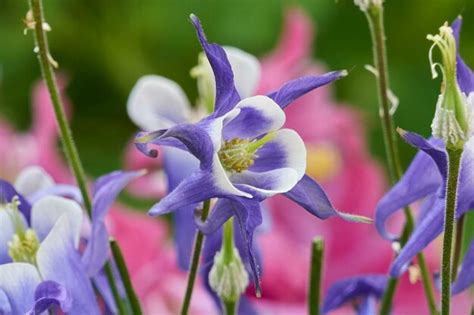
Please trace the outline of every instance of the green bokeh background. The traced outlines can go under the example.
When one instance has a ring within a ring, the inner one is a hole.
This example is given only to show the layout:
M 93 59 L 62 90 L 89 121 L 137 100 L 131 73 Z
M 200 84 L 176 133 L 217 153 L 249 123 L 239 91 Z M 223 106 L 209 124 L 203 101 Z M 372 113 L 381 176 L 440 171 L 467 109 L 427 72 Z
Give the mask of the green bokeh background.
M 225 1 L 197 0 L 180 1 L 174 0 L 44 0 L 47 20 L 54 30 L 49 34 L 51 50 L 60 67 L 70 78 L 68 93 L 74 104 L 73 129 L 87 172 L 95 176 L 121 167 L 124 146 L 136 129 L 127 117 L 125 107 L 128 94 L 137 79 L 144 74 L 157 73 L 181 83 L 191 100 L 196 98 L 196 85 L 189 75 L 190 68 L 195 65 L 200 48 L 187 15 L 192 12 L 200 16 L 208 36 L 212 41 L 239 47 L 260 57 L 271 51 L 279 39 L 285 7 L 300 5 L 317 25 L 316 41 L 314 45 L 314 57 L 327 65 L 329 69 L 351 69 L 350 76 L 335 83 L 335 97 L 363 111 L 371 150 L 380 160 L 384 159 L 384 149 L 377 115 L 374 77 L 364 69 L 364 65 L 371 63 L 370 39 L 364 15 L 348 0 L 316 0 L 298 1 L 254 0 Z M 427 33 L 436 33 L 439 26 L 446 20 L 451 21 L 460 13 L 464 16 L 462 52 L 467 63 L 474 66 L 474 2 L 470 0 L 386 0 L 386 30 L 392 88 L 400 99 L 400 106 L 395 116 L 396 125 L 428 135 L 440 83 L 431 79 L 427 56 L 430 44 L 425 38 Z M 33 41 L 31 33 L 24 37 L 22 20 L 28 8 L 27 0 L 0 0 L 0 63 L 1 69 L 0 96 L 0 114 L 24 131 L 30 125 L 30 88 L 39 75 L 39 68 L 33 52 Z M 415 151 L 404 144 L 400 144 L 404 165 L 409 162 Z

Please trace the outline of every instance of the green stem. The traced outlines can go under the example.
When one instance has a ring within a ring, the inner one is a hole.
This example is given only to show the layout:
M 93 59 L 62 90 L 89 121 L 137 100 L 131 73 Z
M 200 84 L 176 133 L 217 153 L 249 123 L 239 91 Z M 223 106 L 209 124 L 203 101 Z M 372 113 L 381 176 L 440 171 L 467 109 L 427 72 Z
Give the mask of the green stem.
M 45 30 L 43 28 L 44 18 L 42 0 L 29 0 L 30 8 L 32 12 L 35 23 L 35 39 L 38 51 L 38 57 L 43 77 L 46 83 L 54 110 L 61 137 L 61 141 L 63 145 L 66 157 L 69 164 L 75 177 L 83 198 L 84 204 L 89 216 L 91 216 L 92 207 L 91 206 L 91 200 L 88 192 L 86 176 L 76 147 L 73 139 L 72 132 L 68 124 L 64 109 L 58 88 L 52 65 L 51 66 L 49 47 Z
M 107 264 L 104 268 L 106 275 L 106 277 L 110 285 L 110 287 L 112 294 L 117 306 L 118 312 L 118 314 L 122 315 L 126 315 L 127 313 L 125 304 L 121 297 L 116 284 L 115 279 L 112 268 L 110 264 Z
M 180 314 L 184 315 L 188 314 L 190 304 L 197 272 L 202 249 L 203 242 L 204 236 L 202 232 L 198 230 L 196 234 L 191 264 L 188 276 L 187 285 L 184 300 L 182 305 Z M 206 220 L 209 213 L 210 207 L 210 199 L 204 202 L 201 218 L 204 222 Z
M 237 307 L 239 300 L 232 302 L 223 302 L 224 310 L 224 314 L 227 315 L 233 315 L 237 314 Z
M 228 264 L 231 263 L 234 258 L 234 235 L 233 231 L 234 227 L 234 220 L 232 216 L 228 221 L 226 221 L 224 225 L 223 238 L 223 259 L 224 263 Z
M 139 315 L 143 314 L 138 298 L 133 288 L 124 258 L 121 250 L 116 240 L 110 240 L 110 245 L 113 257 L 125 288 L 125 291 L 132 310 L 132 314 Z
M 321 283 L 323 263 L 324 246 L 324 242 L 321 238 L 317 237 L 312 241 L 312 250 L 311 265 L 310 280 L 309 295 L 308 299 L 309 305 L 309 315 L 320 315 Z
M 448 176 L 446 192 L 445 222 L 444 227 L 444 232 L 442 254 L 441 277 L 441 314 L 446 315 L 450 314 L 451 283 L 452 263 L 451 259 L 452 255 L 453 236 L 455 217 L 455 211 L 457 203 L 457 189 L 459 177 L 460 163 L 462 154 L 462 150 L 455 150 L 447 148 L 449 160 L 448 163 Z
M 464 238 L 465 216 L 466 215 L 462 215 L 459 219 L 456 224 L 455 241 L 453 258 L 452 263 L 452 268 L 451 272 L 452 282 L 456 280 L 462 252 L 462 247 Z
M 51 55 L 49 51 L 49 46 L 46 33 L 43 27 L 45 21 L 42 2 L 41 0 L 29 0 L 29 5 L 35 22 L 34 27 L 35 42 L 37 49 L 37 53 L 42 75 L 48 90 L 58 126 L 61 140 L 68 163 L 71 168 L 81 193 L 85 208 L 89 217 L 92 218 L 92 205 L 87 186 L 87 180 L 85 174 L 73 136 L 64 111 L 64 107 L 61 99 L 51 61 Z M 111 264 L 107 262 L 104 267 L 107 273 L 109 271 L 112 276 L 107 277 L 109 284 L 112 289 L 117 287 L 113 276 Z M 120 305 L 120 296 L 116 301 L 117 305 Z
M 372 4 L 365 13 L 367 18 L 371 34 L 373 48 L 374 64 L 377 70 L 376 81 L 377 79 L 380 118 L 382 127 L 388 165 L 391 182 L 394 183 L 400 179 L 402 175 L 402 170 L 398 150 L 393 120 L 390 112 L 391 104 L 388 96 L 389 84 L 387 56 L 385 42 L 385 38 L 383 5 Z M 419 253 L 417 257 L 420 265 L 423 282 L 427 300 L 431 314 L 437 314 L 430 274 L 424 259 L 423 253 Z M 379 314 L 385 315 L 389 314 L 398 282 L 398 278 L 390 278 L 388 282 L 387 287 L 382 298 L 382 306 Z M 411 233 L 413 224 L 413 216 L 410 209 L 406 207 L 405 212 L 406 221 L 404 230 L 402 237 L 408 238 Z M 406 242 L 401 242 L 402 247 Z

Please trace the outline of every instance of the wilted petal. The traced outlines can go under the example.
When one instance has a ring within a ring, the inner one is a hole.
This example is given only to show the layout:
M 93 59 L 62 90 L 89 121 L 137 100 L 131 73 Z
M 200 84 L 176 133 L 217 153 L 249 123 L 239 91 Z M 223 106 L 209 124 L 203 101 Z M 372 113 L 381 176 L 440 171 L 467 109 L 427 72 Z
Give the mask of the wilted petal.
M 424 152 L 418 152 L 406 172 L 398 182 L 394 185 L 390 191 L 386 193 L 377 206 L 375 214 L 375 225 L 379 233 L 385 238 L 389 240 L 394 240 L 398 237 L 390 233 L 386 230 L 386 222 L 393 214 L 412 203 L 433 193 L 442 185 L 443 179 L 437 166 L 432 157 Z M 430 148 L 434 148 L 430 143 L 428 147 L 426 140 L 416 135 L 407 139 L 414 139 L 419 140 L 423 147 Z M 443 159 L 441 153 L 437 148 L 432 151 L 440 155 L 440 159 Z M 434 144 L 438 143 L 433 139 L 429 140 Z
M 45 239 L 57 222 L 64 214 L 68 217 L 70 232 L 74 240 L 74 244 L 77 249 L 82 224 L 83 214 L 81 207 L 74 201 L 55 196 L 48 196 L 43 198 L 32 206 L 32 211 L 31 226 L 35 231 L 40 241 Z
M 364 222 L 370 222 L 370 219 L 360 216 L 341 212 L 336 210 L 333 206 L 328 197 L 322 188 L 317 182 L 307 175 L 305 175 L 292 189 L 284 194 L 288 198 L 298 204 L 310 213 L 321 219 L 326 219 L 333 216 L 339 216 L 344 219 L 349 221 Z
M 132 91 L 129 97 L 127 105 L 128 115 L 133 122 L 143 130 L 150 131 L 161 129 L 166 129 L 189 120 L 190 116 L 190 104 L 184 92 L 178 84 L 173 81 L 163 77 L 154 75 L 148 75 L 139 79 Z
M 240 113 L 223 127 L 223 137 L 226 141 L 234 138 L 247 139 L 257 138 L 259 136 L 281 128 L 285 121 L 285 115 L 283 111 L 273 100 L 268 97 L 260 95 L 246 98 L 241 101 L 234 107 L 240 109 Z
M 85 251 L 82 257 L 82 261 L 86 267 L 89 276 L 95 276 L 103 266 L 107 260 L 109 249 L 108 233 L 105 224 L 105 218 L 111 206 L 122 189 L 132 180 L 142 175 L 142 171 L 134 172 L 128 172 L 116 171 L 99 178 L 96 182 L 95 193 L 94 193 L 92 213 L 92 230 L 90 238 Z
M 452 295 L 457 294 L 471 287 L 474 283 L 474 238 L 473 238 L 463 260 L 460 271 L 456 280 L 452 285 Z
M 11 184 L 4 180 L 0 179 L 0 205 L 3 204 L 10 203 L 15 196 L 18 196 L 18 198 L 20 202 L 19 208 L 20 212 L 24 215 L 28 222 L 30 221 L 30 217 L 31 207 L 30 203 L 21 195 L 19 194 Z
M 79 253 L 74 246 L 74 236 L 71 229 L 67 215 L 63 215 L 56 223 L 50 233 L 41 244 L 37 254 L 37 267 L 44 279 L 55 281 L 62 284 L 72 298 L 72 305 L 68 314 L 73 315 L 92 314 L 100 314 L 95 295 L 88 276 L 80 258 Z
M 28 315 L 38 315 L 42 314 L 48 310 L 57 310 L 59 309 L 64 312 L 68 312 L 72 304 L 72 300 L 67 291 L 62 285 L 54 281 L 43 281 L 36 287 L 35 294 L 35 303 L 33 309 L 28 312 Z
M 36 286 L 41 282 L 40 275 L 33 265 L 25 263 L 10 263 L 6 264 L 0 265 L 0 290 L 8 297 L 12 315 L 21 314 L 26 314 L 34 304 L 34 295 Z
M 199 18 L 193 14 L 190 17 L 195 28 L 200 42 L 212 67 L 216 84 L 216 91 L 215 110 L 214 115 L 217 117 L 226 113 L 234 107 L 240 99 L 240 97 L 234 85 L 234 78 L 231 66 L 224 50 L 222 47 L 216 44 L 209 44 L 203 31 Z
M 306 76 L 295 79 L 290 81 L 286 83 L 276 91 L 267 94 L 267 96 L 274 100 L 281 108 L 284 108 L 290 104 L 295 100 L 300 97 L 320 87 L 330 83 L 347 75 L 347 71 L 343 70 L 344 71 L 336 71 L 327 73 L 323 75 L 317 76 Z
M 325 314 L 345 304 L 358 298 L 373 296 L 377 298 L 381 298 L 387 282 L 387 276 L 383 275 L 367 275 L 363 276 L 358 276 L 349 278 L 336 282 L 328 289 L 324 303 L 321 311 Z
M 175 146 L 175 143 L 170 143 L 169 140 L 177 140 L 189 150 L 194 156 L 200 160 L 201 164 L 201 168 L 209 168 L 212 163 L 214 148 L 213 143 L 208 133 L 202 128 L 198 126 L 190 124 L 181 124 L 166 130 L 160 130 L 152 132 L 142 132 L 137 135 L 135 139 L 135 144 L 140 151 L 152 157 L 157 155 L 156 150 L 150 150 L 148 147 L 149 144 L 165 145 L 170 145 Z
M 54 185 L 54 181 L 50 175 L 42 168 L 38 166 L 30 166 L 21 171 L 15 181 L 15 188 L 19 193 L 28 198 L 34 194 L 39 191 L 50 187 Z
M 462 92 L 467 96 L 474 91 L 474 74 L 470 68 L 466 65 L 459 52 L 460 44 L 460 32 L 462 24 L 462 18 L 458 17 L 451 25 L 457 44 L 457 64 L 456 62 L 457 70 L 457 80 Z

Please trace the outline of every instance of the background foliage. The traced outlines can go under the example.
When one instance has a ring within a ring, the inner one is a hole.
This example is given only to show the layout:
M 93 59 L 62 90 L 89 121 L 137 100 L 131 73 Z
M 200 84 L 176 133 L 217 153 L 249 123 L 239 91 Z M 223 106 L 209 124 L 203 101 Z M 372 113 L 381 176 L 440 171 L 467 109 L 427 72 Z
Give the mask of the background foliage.
M 192 100 L 196 98 L 196 85 L 189 75 L 190 68 L 195 65 L 200 48 L 187 16 L 192 12 L 200 16 L 210 40 L 224 44 L 237 46 L 258 56 L 262 56 L 271 51 L 279 37 L 284 9 L 293 5 L 301 5 L 313 19 L 317 26 L 314 57 L 326 64 L 329 69 L 351 69 L 350 77 L 335 83 L 336 98 L 363 110 L 372 152 L 383 159 L 384 151 L 376 107 L 375 83 L 371 74 L 364 70 L 364 65 L 371 63 L 370 40 L 365 18 L 351 0 L 317 0 L 295 1 L 260 0 L 186 0 L 45 0 L 46 17 L 53 30 L 50 34 L 51 49 L 62 70 L 70 79 L 68 93 L 74 104 L 73 127 L 86 170 L 94 176 L 121 167 L 124 146 L 136 130 L 127 117 L 125 107 L 129 92 L 139 76 L 152 73 L 164 75 L 180 83 Z M 431 80 L 427 56 L 430 44 L 425 38 L 427 33 L 436 33 L 439 26 L 446 20 L 452 21 L 459 13 L 464 17 L 462 52 L 467 63 L 474 66 L 474 2 L 469 0 L 436 0 L 430 1 L 386 0 L 386 26 L 392 87 L 400 99 L 400 106 L 396 114 L 396 123 L 402 127 L 428 136 L 440 82 Z M 30 120 L 30 91 L 33 83 L 39 76 L 39 68 L 33 53 L 32 36 L 22 36 L 23 26 L 22 20 L 27 10 L 27 0 L 0 0 L 0 114 L 21 129 L 28 128 Z M 415 151 L 404 144 L 400 144 L 404 162 L 406 165 Z

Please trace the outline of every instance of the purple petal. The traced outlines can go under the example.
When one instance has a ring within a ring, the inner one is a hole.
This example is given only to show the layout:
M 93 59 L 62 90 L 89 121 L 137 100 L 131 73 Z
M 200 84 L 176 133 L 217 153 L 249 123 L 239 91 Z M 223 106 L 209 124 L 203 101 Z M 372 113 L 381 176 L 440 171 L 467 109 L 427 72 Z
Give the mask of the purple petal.
M 19 194 L 11 184 L 6 181 L 2 179 L 0 179 L 0 204 L 9 203 L 12 201 L 13 197 L 18 196 L 20 203 L 19 208 L 20 212 L 24 215 L 28 222 L 30 222 L 30 218 L 31 206 L 29 202 L 21 195 Z
M 426 211 L 426 216 L 421 218 L 404 247 L 403 248 L 392 264 L 390 271 L 391 276 L 398 277 L 406 270 L 413 258 L 437 237 L 443 231 L 444 217 L 444 213 L 445 203 L 443 198 L 436 198 L 430 211 Z M 425 202 L 431 202 L 430 200 Z
M 459 52 L 460 44 L 460 32 L 462 24 L 462 18 L 458 17 L 451 25 L 457 44 L 457 80 L 462 92 L 467 96 L 474 91 L 474 74 L 470 68 L 466 65 L 461 56 Z
M 63 197 L 71 199 L 77 202 L 82 204 L 83 202 L 82 196 L 79 189 L 76 186 L 64 184 L 56 184 L 52 186 L 38 191 L 30 196 L 29 199 L 31 202 L 33 204 L 39 200 L 46 196 L 50 196 L 50 195 Z
M 68 312 L 72 305 L 72 299 L 65 288 L 60 284 L 54 281 L 43 281 L 36 287 L 35 294 L 35 304 L 32 310 L 28 312 L 28 315 L 39 315 L 49 310 L 57 310 L 59 309 L 64 312 Z
M 179 140 L 201 163 L 201 168 L 207 168 L 211 166 L 214 150 L 213 143 L 208 133 L 202 128 L 198 126 L 190 124 L 181 124 L 169 129 L 150 132 L 142 132 L 137 135 L 135 139 L 135 144 L 140 151 L 152 157 L 157 157 L 157 151 L 148 148 L 149 144 L 176 146 L 175 143 L 169 142 L 170 139 Z
M 376 304 L 377 300 L 372 294 L 364 299 L 363 300 L 358 310 L 358 315 L 371 315 L 376 314 Z
M 240 99 L 240 97 L 236 89 L 234 82 L 234 77 L 231 66 L 229 62 L 226 54 L 223 48 L 216 44 L 210 44 L 208 43 L 200 22 L 199 18 L 193 14 L 191 14 L 190 18 L 196 30 L 199 40 L 213 70 L 216 84 L 215 117 L 218 117 L 228 112 L 237 104 Z
M 266 95 L 272 99 L 283 109 L 295 100 L 300 97 L 320 87 L 330 83 L 347 75 L 347 71 L 343 70 L 344 71 L 336 71 L 327 73 L 323 75 L 317 76 L 306 76 L 295 79 L 290 81 L 286 83 L 281 87 L 277 90 Z
M 335 209 L 321 186 L 317 182 L 307 175 L 305 175 L 294 187 L 294 188 L 284 194 L 288 198 L 298 204 L 310 213 L 321 219 L 326 219 L 333 216 L 338 216 L 348 221 L 365 222 L 371 221 L 364 217 L 341 212 Z
M 458 294 L 472 286 L 474 283 L 474 238 L 473 238 L 463 260 L 460 271 L 456 280 L 452 285 L 452 294 Z
M 11 314 L 26 314 L 34 304 L 34 292 L 37 285 L 41 282 L 40 275 L 34 265 L 26 263 L 9 263 L 0 265 L 0 290 L 8 297 L 9 307 L 11 310 Z
M 365 275 L 363 276 L 357 276 L 341 280 L 335 283 L 328 289 L 322 309 L 323 315 L 338 308 L 346 303 L 353 301 L 359 298 L 372 296 L 377 298 L 381 298 L 387 282 L 387 275 Z
M 199 206 L 196 204 L 191 204 L 191 205 L 178 209 L 174 214 L 173 218 L 174 224 L 174 229 L 175 245 L 177 249 L 177 254 L 178 264 L 181 269 L 188 270 L 190 258 L 194 240 L 194 236 L 196 229 L 196 225 L 194 221 L 194 210 Z M 163 162 L 163 166 L 167 176 L 168 186 L 168 191 L 174 190 L 182 180 L 194 172 L 199 169 L 199 161 L 192 155 L 188 152 L 178 149 L 170 147 L 164 147 Z
M 90 238 L 85 251 L 82 257 L 82 260 L 90 277 L 95 276 L 104 265 L 108 257 L 109 249 L 108 233 L 105 224 L 105 218 L 111 206 L 122 189 L 132 180 L 142 175 L 142 171 L 134 172 L 126 172 L 116 171 L 97 179 L 93 201 L 92 216 L 92 229 Z
M 402 131 L 401 134 L 407 142 L 423 151 L 424 152 L 418 152 L 413 161 L 404 175 L 380 201 L 377 206 L 375 216 L 375 225 L 381 236 L 388 240 L 395 241 L 398 237 L 390 233 L 386 229 L 386 223 L 393 214 L 412 203 L 433 193 L 443 184 L 443 178 L 440 173 L 446 174 L 446 156 L 445 152 L 435 146 L 441 144 L 439 140 L 431 139 L 428 141 L 416 134 L 408 132 Z
M 173 212 L 187 206 L 202 202 L 211 198 L 228 196 L 215 185 L 215 180 L 213 176 L 210 172 L 199 170 L 190 175 L 186 178 L 172 191 L 149 210 L 149 215 L 154 216 Z
M 235 213 L 233 209 L 233 205 L 231 200 L 225 199 L 219 199 L 215 206 L 213 208 L 210 215 L 204 223 L 201 219 L 201 215 L 200 211 L 195 211 L 195 218 L 197 226 L 204 234 L 211 234 L 213 233 L 223 226 L 223 224 L 231 218 Z
M 80 256 L 74 245 L 74 237 L 71 232 L 68 217 L 64 214 L 57 222 L 47 237 L 41 244 L 37 254 L 37 268 L 44 279 L 55 281 L 63 285 L 70 295 L 72 299 L 72 305 L 68 315 L 74 315 L 89 314 L 91 315 L 100 314 L 92 286 L 84 265 L 82 264 Z

